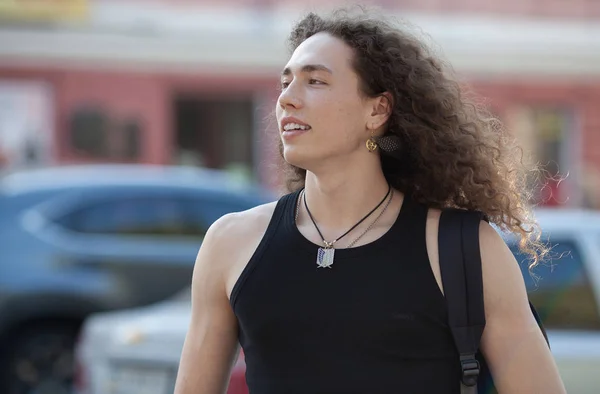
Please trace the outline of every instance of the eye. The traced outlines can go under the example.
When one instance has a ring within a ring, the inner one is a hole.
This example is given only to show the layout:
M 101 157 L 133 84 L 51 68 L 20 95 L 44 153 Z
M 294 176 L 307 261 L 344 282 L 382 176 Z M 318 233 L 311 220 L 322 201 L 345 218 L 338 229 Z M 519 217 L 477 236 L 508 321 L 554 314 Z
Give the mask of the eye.
M 285 89 L 289 86 L 290 82 L 284 81 L 282 81 L 280 87 L 282 88 L 280 89 Z
M 315 79 L 310 79 L 309 82 L 309 84 L 321 84 L 321 85 L 325 84 L 325 83 L 319 80 Z

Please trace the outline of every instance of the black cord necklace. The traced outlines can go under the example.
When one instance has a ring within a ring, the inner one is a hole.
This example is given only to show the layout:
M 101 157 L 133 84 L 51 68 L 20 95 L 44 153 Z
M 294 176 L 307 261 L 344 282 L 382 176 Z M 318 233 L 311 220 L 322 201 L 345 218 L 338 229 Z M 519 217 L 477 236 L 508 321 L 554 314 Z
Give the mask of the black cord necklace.
M 318 249 L 317 256 L 317 265 L 322 268 L 330 268 L 333 263 L 334 255 L 335 253 L 334 244 L 347 235 L 362 223 L 369 217 L 386 201 L 392 190 L 391 185 L 388 185 L 388 191 L 384 197 L 375 208 L 374 208 L 358 222 L 342 235 L 332 241 L 326 241 L 310 211 L 307 204 L 305 192 L 303 190 L 303 199 L 305 208 L 314 226 L 321 238 L 325 246 Z

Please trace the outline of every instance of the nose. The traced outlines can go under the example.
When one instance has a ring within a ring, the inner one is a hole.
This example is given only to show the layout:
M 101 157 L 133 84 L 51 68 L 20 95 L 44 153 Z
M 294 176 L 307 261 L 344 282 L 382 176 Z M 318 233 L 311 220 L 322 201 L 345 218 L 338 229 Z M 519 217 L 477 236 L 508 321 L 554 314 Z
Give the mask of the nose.
M 283 109 L 292 108 L 297 109 L 302 107 L 302 100 L 296 87 L 293 81 L 287 88 L 283 90 L 279 96 L 278 100 L 279 106 Z

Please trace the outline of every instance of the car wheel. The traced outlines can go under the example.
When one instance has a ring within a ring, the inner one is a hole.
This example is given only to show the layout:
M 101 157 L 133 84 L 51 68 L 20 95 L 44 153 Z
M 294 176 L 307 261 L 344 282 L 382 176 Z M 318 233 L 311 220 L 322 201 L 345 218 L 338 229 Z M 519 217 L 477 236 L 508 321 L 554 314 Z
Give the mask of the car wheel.
M 0 392 L 8 394 L 71 394 L 74 374 L 74 348 L 78 329 L 74 324 L 56 323 L 41 323 L 33 327 L 25 328 L 9 339 L 6 352 L 0 362 Z

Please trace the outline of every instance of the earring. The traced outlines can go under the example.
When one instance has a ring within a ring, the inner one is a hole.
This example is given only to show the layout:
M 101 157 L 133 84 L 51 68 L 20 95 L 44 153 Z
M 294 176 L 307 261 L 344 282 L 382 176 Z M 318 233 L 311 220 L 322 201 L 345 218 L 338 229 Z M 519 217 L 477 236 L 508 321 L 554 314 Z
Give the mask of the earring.
M 366 148 L 367 148 L 369 152 L 374 152 L 376 149 L 377 151 L 378 146 L 377 142 L 375 140 L 373 135 L 371 135 L 371 136 L 366 142 Z

